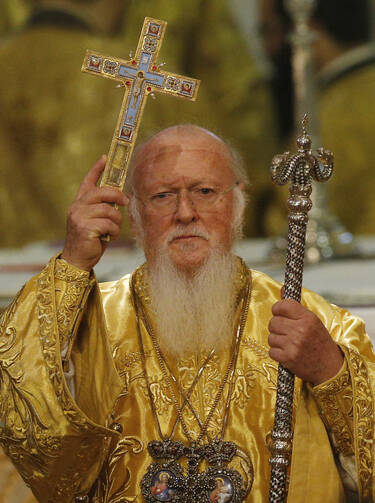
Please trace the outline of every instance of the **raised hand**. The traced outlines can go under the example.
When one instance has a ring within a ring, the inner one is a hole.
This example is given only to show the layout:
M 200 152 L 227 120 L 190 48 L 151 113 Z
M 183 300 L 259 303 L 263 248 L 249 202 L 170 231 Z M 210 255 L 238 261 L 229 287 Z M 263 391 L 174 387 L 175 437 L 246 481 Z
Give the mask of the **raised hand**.
M 317 316 L 299 303 L 290 299 L 276 302 L 272 309 L 273 317 L 270 321 L 268 328 L 270 333 L 268 339 L 270 347 L 269 355 L 276 361 L 282 364 L 298 377 L 312 384 L 317 385 L 335 376 L 342 366 L 344 358 L 339 347 L 332 339 L 326 328 Z
M 65 244 L 61 257 L 78 268 L 89 271 L 94 267 L 104 253 L 108 243 L 101 240 L 100 236 L 108 234 L 112 240 L 116 239 L 120 232 L 123 217 L 120 211 L 108 203 L 115 203 L 120 206 L 126 206 L 130 200 L 118 189 L 106 187 L 97 187 L 97 183 L 105 167 L 106 159 L 104 155 L 100 160 L 96 162 L 83 181 L 75 199 L 68 212 L 67 223 L 67 230 Z

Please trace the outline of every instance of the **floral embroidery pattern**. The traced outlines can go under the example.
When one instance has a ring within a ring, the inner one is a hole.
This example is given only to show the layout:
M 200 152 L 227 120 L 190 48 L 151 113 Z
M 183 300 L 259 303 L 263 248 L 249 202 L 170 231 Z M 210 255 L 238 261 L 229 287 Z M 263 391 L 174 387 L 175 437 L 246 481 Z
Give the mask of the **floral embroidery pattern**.
M 202 424 L 203 424 L 210 411 L 222 379 L 220 359 L 214 354 L 203 371 L 197 385 L 195 387 L 189 401 L 193 406 Z M 187 394 L 196 375 L 198 370 L 195 358 L 191 357 L 180 361 L 178 370 L 179 374 L 179 380 L 184 393 Z M 215 436 L 219 434 L 221 429 L 224 410 L 227 387 L 226 385 L 222 398 L 219 402 L 211 418 L 208 428 L 208 432 L 210 436 Z M 183 412 L 184 418 L 193 437 L 199 434 L 200 429 L 196 419 L 190 408 L 186 406 Z
M 53 281 L 52 276 L 53 268 L 47 266 L 40 274 L 38 280 L 37 298 L 38 310 L 38 316 L 40 331 L 40 338 L 42 349 L 50 379 L 54 387 L 57 398 L 65 415 L 72 425 L 79 429 L 83 429 L 92 433 L 103 434 L 103 430 L 88 422 L 77 409 L 73 400 L 65 384 L 61 362 L 61 358 L 57 351 L 56 343 L 57 337 L 57 326 L 54 314 L 55 310 Z
M 232 403 L 239 408 L 243 409 L 251 398 L 251 393 L 255 386 L 255 381 L 256 379 L 254 371 L 249 364 L 246 369 L 243 370 L 238 368 L 236 371 L 235 383 L 234 388 L 231 399 Z
M 46 467 L 42 455 L 49 457 L 57 457 L 60 447 L 60 442 L 49 435 L 47 425 L 43 423 L 36 411 L 31 399 L 27 393 L 23 392 L 21 385 L 24 374 L 20 360 L 23 350 L 22 339 L 18 338 L 16 329 L 8 323 L 16 308 L 21 291 L 2 316 L 0 324 L 0 442 L 7 455 L 11 457 L 26 482 L 36 477 L 38 473 L 46 474 Z
M 359 476 L 359 481 L 361 501 L 366 502 L 373 501 L 372 489 L 373 467 L 373 454 L 374 410 L 374 406 L 367 366 L 364 360 L 356 350 L 349 350 L 349 365 L 352 377 L 352 381 L 354 398 L 354 407 L 353 407 L 356 436 L 356 447 L 357 469 Z
M 339 451 L 345 456 L 351 456 L 354 452 L 353 426 L 352 393 L 352 389 L 349 372 L 347 370 L 334 379 L 317 389 L 313 389 L 313 393 L 318 403 L 321 413 L 322 418 L 326 426 L 333 434 Z M 350 404 L 347 410 L 346 403 Z M 351 420 L 348 424 L 348 419 Z
M 149 382 L 150 388 L 156 408 L 157 413 L 161 415 L 167 413 L 168 409 L 173 406 L 173 402 L 169 394 L 168 384 L 164 381 L 163 377 L 153 376 L 149 376 Z M 149 398 L 146 382 L 143 379 L 141 383 L 141 388 L 144 394 L 145 399 Z
M 142 441 L 135 437 L 125 436 L 118 441 L 116 445 L 107 458 L 104 465 L 101 473 L 95 485 L 94 492 L 92 499 L 92 503 L 126 503 L 135 501 L 138 496 L 129 496 L 125 497 L 124 494 L 129 488 L 131 480 L 130 470 L 126 466 L 126 455 L 130 452 L 136 454 L 141 453 L 144 449 L 144 445 Z M 114 485 L 116 479 L 115 470 L 121 462 L 121 470 L 125 470 L 125 475 L 121 477 L 125 480 L 120 487 L 116 489 Z
M 57 321 L 55 316 L 54 259 L 49 264 L 39 275 L 37 286 L 37 306 L 40 340 L 45 363 L 51 383 L 54 387 L 55 395 L 63 413 L 72 428 L 80 432 L 81 436 L 74 447 L 79 462 L 68 466 L 53 485 L 53 490 L 49 496 L 48 502 L 65 502 L 67 494 L 77 494 L 82 482 L 82 473 L 86 471 L 105 455 L 109 446 L 107 438 L 110 436 L 108 430 L 92 423 L 84 416 L 76 406 L 67 388 L 64 378 L 61 359 L 58 349 L 58 334 Z M 58 455 L 63 456 L 63 449 L 70 450 L 69 443 L 75 441 L 68 436 Z

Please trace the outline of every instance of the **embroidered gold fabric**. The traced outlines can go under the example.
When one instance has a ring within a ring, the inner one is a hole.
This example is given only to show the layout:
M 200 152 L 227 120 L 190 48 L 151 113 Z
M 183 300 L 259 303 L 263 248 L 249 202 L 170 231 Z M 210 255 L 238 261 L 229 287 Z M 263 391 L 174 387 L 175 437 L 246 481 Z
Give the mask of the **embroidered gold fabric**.
M 55 307 L 54 260 L 51 265 L 47 266 L 37 278 L 32 279 L 3 315 L 1 323 L 0 348 L 0 443 L 19 471 L 24 480 L 32 489 L 38 501 L 65 503 L 90 488 L 94 481 L 106 454 L 108 439 L 116 434 L 105 427 L 105 420 L 113 406 L 113 401 L 108 391 L 90 399 L 104 401 L 102 410 L 94 422 L 78 410 L 66 386 L 61 361 Z M 108 386 L 119 389 L 116 376 L 108 373 Z M 71 462 L 73 452 L 76 463 Z
M 342 67 L 342 75 L 329 85 L 322 89 L 319 98 L 320 138 L 323 144 L 328 145 L 335 154 L 335 165 L 340 167 L 340 176 L 335 177 L 335 183 L 327 184 L 327 193 L 332 211 L 350 232 L 359 235 L 369 235 L 375 233 L 375 199 L 373 195 L 375 188 L 375 180 L 370 166 L 375 152 L 375 146 L 372 133 L 375 123 L 375 118 L 372 114 L 368 116 L 368 105 L 375 97 L 375 90 L 373 84 L 375 76 L 375 67 L 374 63 L 358 66 L 350 52 L 345 51 L 345 55 L 349 56 L 353 66 L 347 65 L 346 69 Z M 350 131 L 350 141 L 341 141 L 345 131 Z M 355 184 L 357 179 L 362 181 L 356 185 L 356 190 L 347 190 Z M 358 218 L 357 215 L 367 215 L 369 218 Z M 346 193 L 346 197 L 341 196 Z M 356 207 L 356 211 L 351 210 Z
M 369 376 L 374 377 L 374 366 L 366 362 L 355 348 L 347 350 L 350 370 L 354 377 L 353 382 L 353 386 L 354 398 L 353 402 L 355 441 L 355 450 L 357 469 L 360 487 L 361 501 L 365 502 L 369 502 L 373 501 L 375 496 L 373 487 L 374 469 L 374 402 L 373 393 L 374 385 Z
M 64 356 L 64 368 L 68 367 L 69 360 L 74 339 L 75 328 L 77 328 L 82 314 L 81 304 L 84 304 L 83 300 L 89 293 L 94 282 L 92 277 L 90 281 L 90 273 L 79 269 L 62 259 L 56 259 L 54 276 L 55 278 L 55 288 L 58 330 L 59 334 L 60 346 Z
M 151 460 L 145 447 L 150 440 L 159 438 L 147 396 L 136 331 L 135 316 L 129 290 L 129 277 L 92 288 L 90 295 L 83 299 L 84 309 L 71 355 L 76 373 L 76 400 L 72 398 L 66 385 L 61 361 L 56 304 L 55 264 L 54 258 L 41 274 L 30 281 L 2 318 L 0 341 L 0 441 L 40 502 L 71 503 L 76 496 L 89 495 L 91 502 L 110 503 L 140 501 L 140 480 Z M 268 451 L 265 438 L 272 428 L 277 364 L 268 357 L 267 328 L 273 303 L 280 298 L 280 285 L 263 274 L 252 271 L 252 296 L 239 354 L 225 440 L 233 440 L 253 462 L 254 482 L 246 503 L 258 503 L 267 500 L 269 478 Z M 372 501 L 373 479 L 374 406 L 372 397 L 375 381 L 375 359 L 361 321 L 310 292 L 304 290 L 303 303 L 319 315 L 335 340 L 344 348 L 353 392 L 353 430 L 355 456 L 362 501 Z M 309 503 L 338 503 L 346 500 L 327 433 L 312 392 L 297 379 L 295 407 L 294 446 L 290 474 L 288 503 L 299 503 L 308 497 Z M 151 343 L 144 333 L 146 361 L 162 431 L 169 432 L 177 416 Z M 219 372 L 225 368 L 226 355 L 218 354 L 191 400 L 196 411 L 204 419 Z M 186 357 L 184 361 L 168 362 L 185 390 L 200 363 Z M 193 435 L 197 433 L 196 421 L 186 416 Z M 176 429 L 176 440 L 185 440 L 181 427 Z M 140 281 L 139 286 L 147 297 L 147 281 Z M 218 419 L 214 418 L 210 427 L 216 432 Z M 246 477 L 241 461 L 235 467 Z
M 348 368 L 346 361 L 345 361 L 341 370 L 335 377 L 320 385 L 311 389 L 317 401 L 320 410 L 321 416 L 327 428 L 333 435 L 339 452 L 345 456 L 354 455 L 353 420 L 353 398 L 352 385 Z

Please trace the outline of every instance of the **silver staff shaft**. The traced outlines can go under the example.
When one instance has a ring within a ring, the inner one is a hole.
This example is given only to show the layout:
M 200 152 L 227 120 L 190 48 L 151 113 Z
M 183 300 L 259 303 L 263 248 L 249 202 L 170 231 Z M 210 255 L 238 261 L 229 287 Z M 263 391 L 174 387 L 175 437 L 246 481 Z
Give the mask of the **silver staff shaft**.
M 302 134 L 297 139 L 297 153 L 291 156 L 288 152 L 274 157 L 271 164 L 271 177 L 275 184 L 283 185 L 290 181 L 288 205 L 288 240 L 284 292 L 283 299 L 293 299 L 300 302 L 301 296 L 305 248 L 306 230 L 308 219 L 307 214 L 313 206 L 310 197 L 312 189 L 312 179 L 323 182 L 330 178 L 333 170 L 333 156 L 330 151 L 320 148 L 315 156 L 311 150 L 311 139 L 306 131 L 307 117 L 302 120 Z M 287 477 L 292 451 L 293 430 L 292 426 L 293 412 L 294 376 L 287 368 L 280 364 L 278 370 L 278 377 L 276 403 L 274 424 L 269 445 L 271 456 L 269 461 L 271 465 L 271 474 L 269 496 L 269 503 L 285 503 L 287 491 Z

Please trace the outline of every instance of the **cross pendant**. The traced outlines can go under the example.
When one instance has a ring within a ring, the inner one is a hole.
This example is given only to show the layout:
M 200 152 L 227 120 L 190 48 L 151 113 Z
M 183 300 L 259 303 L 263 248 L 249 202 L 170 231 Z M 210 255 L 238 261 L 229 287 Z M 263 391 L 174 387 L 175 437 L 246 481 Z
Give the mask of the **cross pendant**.
M 162 71 L 156 62 L 161 46 L 167 22 L 147 17 L 146 16 L 134 58 L 129 61 L 103 55 L 91 50 L 87 50 L 81 71 L 112 79 L 121 83 L 126 88 L 118 120 L 111 144 L 105 169 L 100 185 L 115 187 L 122 190 L 145 104 L 147 96 L 155 91 L 191 100 L 196 99 L 200 81 L 195 79 L 168 72 Z

